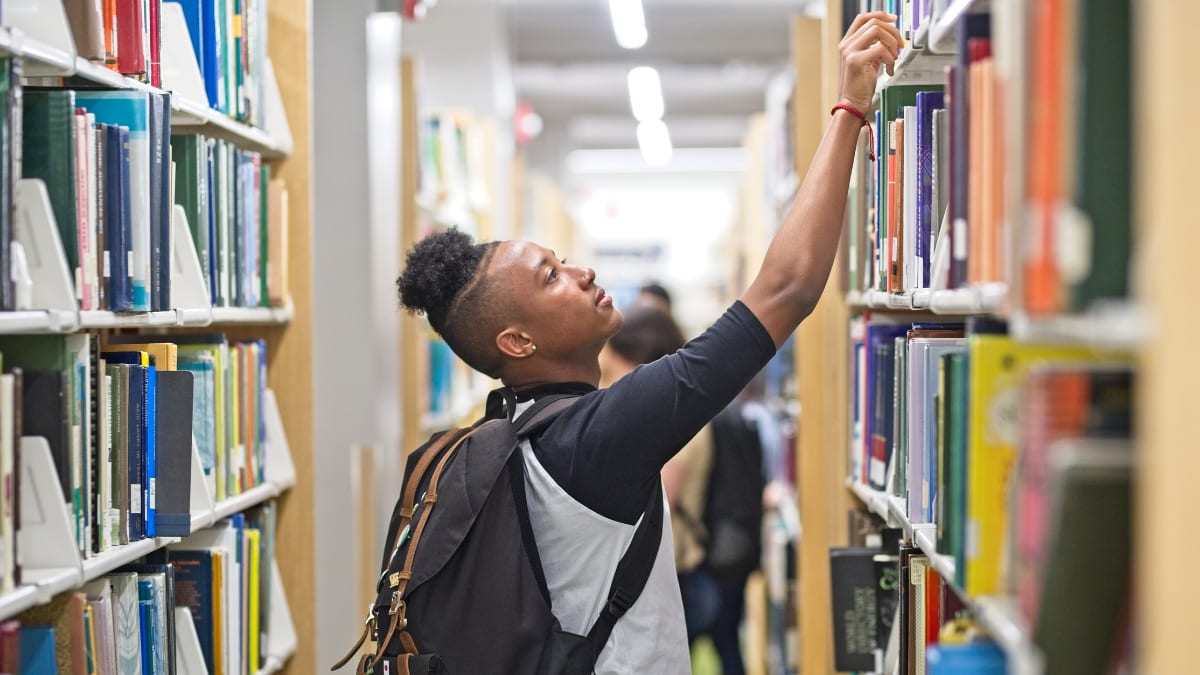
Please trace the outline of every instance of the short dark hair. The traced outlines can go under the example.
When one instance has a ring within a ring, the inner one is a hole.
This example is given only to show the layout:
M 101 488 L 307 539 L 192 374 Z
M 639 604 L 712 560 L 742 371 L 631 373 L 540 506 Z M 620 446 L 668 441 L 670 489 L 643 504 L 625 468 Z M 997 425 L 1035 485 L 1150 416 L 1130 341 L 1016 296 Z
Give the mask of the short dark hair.
M 668 309 L 672 307 L 672 300 L 669 291 L 659 283 L 651 281 L 646 283 L 640 287 L 639 292 L 655 296 L 663 301 Z
M 487 279 L 483 272 L 498 242 L 475 244 L 471 237 L 455 228 L 423 238 L 408 252 L 404 270 L 396 282 L 402 307 L 411 313 L 425 315 L 436 332 L 443 337 L 454 352 L 471 367 L 495 378 L 502 365 L 502 360 L 494 343 L 495 335 L 505 327 L 503 323 L 508 317 L 509 303 Z
M 669 314 L 656 307 L 642 305 L 633 307 L 624 312 L 624 321 L 622 327 L 609 341 L 610 348 L 624 359 L 636 364 L 649 363 L 679 350 L 684 344 L 685 340 L 678 326 Z

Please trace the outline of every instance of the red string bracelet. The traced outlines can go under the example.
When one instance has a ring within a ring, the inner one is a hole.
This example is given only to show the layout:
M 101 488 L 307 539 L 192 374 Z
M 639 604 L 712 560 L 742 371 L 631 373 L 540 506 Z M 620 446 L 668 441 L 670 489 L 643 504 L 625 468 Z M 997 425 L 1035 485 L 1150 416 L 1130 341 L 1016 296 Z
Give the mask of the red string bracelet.
M 873 138 L 873 130 L 865 114 L 853 107 L 847 104 L 838 104 L 833 107 L 830 113 L 832 117 L 838 110 L 843 110 L 851 114 L 860 120 L 863 125 L 867 127 L 869 136 L 869 160 L 874 161 L 877 159 L 874 151 L 875 146 Z

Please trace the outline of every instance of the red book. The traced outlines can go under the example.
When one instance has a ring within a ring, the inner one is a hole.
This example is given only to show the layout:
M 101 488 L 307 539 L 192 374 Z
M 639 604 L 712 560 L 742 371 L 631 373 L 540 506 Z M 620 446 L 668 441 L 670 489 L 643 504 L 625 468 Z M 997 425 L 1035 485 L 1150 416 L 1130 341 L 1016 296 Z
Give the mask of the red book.
M 14 619 L 0 623 L 0 672 L 9 673 L 20 673 L 20 654 L 19 645 L 20 623 Z
M 142 0 L 117 0 L 117 40 L 118 72 L 127 75 L 144 75 L 147 70 L 147 61 L 143 41 L 144 26 L 142 18 Z
M 161 88 L 161 59 L 160 54 L 161 32 L 160 18 L 161 8 L 161 0 L 150 0 L 149 7 L 150 50 L 148 67 L 151 86 Z

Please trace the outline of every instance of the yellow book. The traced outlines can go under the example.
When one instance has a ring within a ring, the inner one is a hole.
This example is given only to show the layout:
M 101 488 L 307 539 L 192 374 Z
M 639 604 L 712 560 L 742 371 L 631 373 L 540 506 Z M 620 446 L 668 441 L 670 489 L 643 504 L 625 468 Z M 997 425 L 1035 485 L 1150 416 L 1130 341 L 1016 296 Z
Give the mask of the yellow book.
M 141 352 L 148 353 L 153 356 L 156 369 L 160 371 L 177 371 L 178 357 L 178 346 L 173 343 L 161 343 L 125 344 L 104 344 L 102 351 L 121 352 Z M 147 361 L 144 365 L 149 365 Z
M 1098 353 L 1079 347 L 1022 344 L 1002 335 L 976 335 L 968 339 L 969 406 L 968 419 L 965 555 L 965 591 L 972 597 L 998 594 L 1006 590 L 1007 580 L 1001 577 L 1008 528 L 1009 496 L 1017 460 L 1020 430 L 1018 414 L 1022 381 L 1033 364 L 1048 361 L 1095 359 Z
M 251 672 L 257 671 L 260 665 L 260 555 L 261 531 L 247 528 L 246 532 L 249 543 L 249 551 L 248 560 L 249 564 L 248 616 L 248 629 L 247 633 L 249 668 Z
M 233 494 L 238 494 L 245 490 L 245 486 L 242 480 L 245 453 L 242 441 L 240 417 L 242 408 L 242 395 L 241 380 L 242 376 L 241 359 L 242 346 L 236 345 L 231 348 L 230 360 L 231 376 L 231 385 L 229 389 L 232 396 L 231 404 L 229 408 L 230 414 L 228 421 L 232 429 L 229 457 L 230 456 L 228 481 Z
M 212 552 L 212 569 L 213 579 L 212 594 L 213 616 L 214 624 L 212 628 L 213 632 L 213 675 L 226 675 L 226 613 L 224 598 L 224 552 L 215 548 Z

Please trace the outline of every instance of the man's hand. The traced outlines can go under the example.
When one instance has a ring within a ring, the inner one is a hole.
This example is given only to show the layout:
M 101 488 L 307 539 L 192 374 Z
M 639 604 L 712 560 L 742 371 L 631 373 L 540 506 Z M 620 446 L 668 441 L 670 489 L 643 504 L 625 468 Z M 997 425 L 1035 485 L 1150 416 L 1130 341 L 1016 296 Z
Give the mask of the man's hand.
M 870 108 L 878 77 L 879 67 L 884 67 L 890 75 L 904 41 L 894 23 L 896 16 L 883 12 L 858 14 L 839 46 L 841 65 L 839 91 L 839 103 L 847 104 L 864 113 Z

